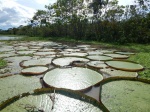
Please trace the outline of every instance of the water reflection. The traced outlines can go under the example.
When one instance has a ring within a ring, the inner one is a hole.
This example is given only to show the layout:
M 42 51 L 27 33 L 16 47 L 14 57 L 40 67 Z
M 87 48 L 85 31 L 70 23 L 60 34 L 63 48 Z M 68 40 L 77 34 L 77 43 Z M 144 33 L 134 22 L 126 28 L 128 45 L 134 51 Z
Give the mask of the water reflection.
M 20 38 L 22 37 L 18 37 L 8 36 L 0 36 L 0 40 L 16 40 Z

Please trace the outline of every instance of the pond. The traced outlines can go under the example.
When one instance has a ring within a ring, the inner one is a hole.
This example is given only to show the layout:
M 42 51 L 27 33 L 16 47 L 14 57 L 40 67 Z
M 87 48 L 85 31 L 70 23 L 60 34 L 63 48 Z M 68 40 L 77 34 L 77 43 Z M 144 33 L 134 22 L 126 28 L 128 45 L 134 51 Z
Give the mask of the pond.
M 20 37 L 8 36 L 0 36 L 0 40 L 16 40 L 20 38 L 22 37 Z
M 0 42 L 0 58 L 8 62 L 6 67 L 0 69 L 0 111 L 4 112 L 21 111 L 30 111 L 45 110 L 45 112 L 50 109 L 53 110 L 50 112 L 59 111 L 57 112 L 64 111 L 90 111 L 94 112 L 109 111 L 114 112 L 119 111 L 124 112 L 128 111 L 145 112 L 150 112 L 150 94 L 149 96 L 150 90 L 149 81 L 138 78 L 138 72 L 143 70 L 145 68 L 143 66 L 135 62 L 127 61 L 127 60 L 131 55 L 136 56 L 136 54 L 126 51 L 120 51 L 113 49 L 104 49 L 90 45 L 71 45 L 60 43 L 53 42 L 49 41 L 12 41 L 8 42 L 6 41 L 4 42 Z M 0 36 L 0 40 L 15 40 L 21 37 Z M 26 93 L 29 93 L 26 98 Z M 6 104 L 5 101 L 9 101 Z M 14 99 L 14 102 L 11 100 Z

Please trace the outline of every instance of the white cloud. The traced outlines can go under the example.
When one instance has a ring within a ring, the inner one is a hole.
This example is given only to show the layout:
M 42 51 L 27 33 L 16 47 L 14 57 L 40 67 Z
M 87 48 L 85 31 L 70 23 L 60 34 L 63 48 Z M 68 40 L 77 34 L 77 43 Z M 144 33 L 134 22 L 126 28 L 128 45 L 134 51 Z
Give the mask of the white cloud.
M 47 5 L 51 3 L 51 4 L 56 2 L 58 0 L 35 0 L 36 2 L 40 4 Z
M 25 22 L 28 18 L 32 18 L 34 14 L 36 11 L 36 10 L 22 5 L 17 3 L 16 0 L 0 0 L 0 29 L 6 29 L 10 27 L 17 27 L 21 25 L 25 25 L 26 24 Z
M 130 5 L 134 4 L 134 0 L 117 0 L 120 2 L 117 4 L 122 5 Z

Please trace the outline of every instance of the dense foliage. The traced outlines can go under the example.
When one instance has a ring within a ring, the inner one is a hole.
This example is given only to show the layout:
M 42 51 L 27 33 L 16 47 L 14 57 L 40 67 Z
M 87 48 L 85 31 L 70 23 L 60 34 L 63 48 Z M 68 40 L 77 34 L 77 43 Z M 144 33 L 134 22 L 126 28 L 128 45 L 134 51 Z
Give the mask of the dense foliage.
M 0 33 L 6 34 L 25 35 L 32 36 L 51 37 L 55 38 L 56 37 L 67 37 L 72 38 L 78 40 L 88 40 L 106 42 L 129 43 L 150 43 L 150 1 L 148 0 L 135 0 L 135 1 L 134 5 L 121 6 L 119 5 L 117 0 L 93 0 L 91 3 L 91 0 L 57 0 L 57 2 L 51 5 L 51 4 L 45 6 L 46 10 L 38 10 L 35 14 L 33 18 L 29 21 L 29 25 L 25 26 L 21 26 L 17 28 L 13 28 L 9 29 L 6 31 L 0 31 Z

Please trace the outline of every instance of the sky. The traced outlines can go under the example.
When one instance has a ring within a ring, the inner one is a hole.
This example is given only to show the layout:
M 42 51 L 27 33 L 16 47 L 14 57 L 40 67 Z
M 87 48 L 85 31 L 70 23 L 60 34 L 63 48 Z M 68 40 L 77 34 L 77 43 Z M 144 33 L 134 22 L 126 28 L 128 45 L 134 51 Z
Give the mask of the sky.
M 0 0 L 0 29 L 7 30 L 9 28 L 17 27 L 21 25 L 25 25 L 27 24 L 27 20 L 31 19 L 35 13 L 38 9 L 44 9 L 45 5 L 52 4 L 56 2 L 58 0 Z M 119 0 L 119 4 L 121 5 L 125 5 L 133 3 L 133 0 Z

